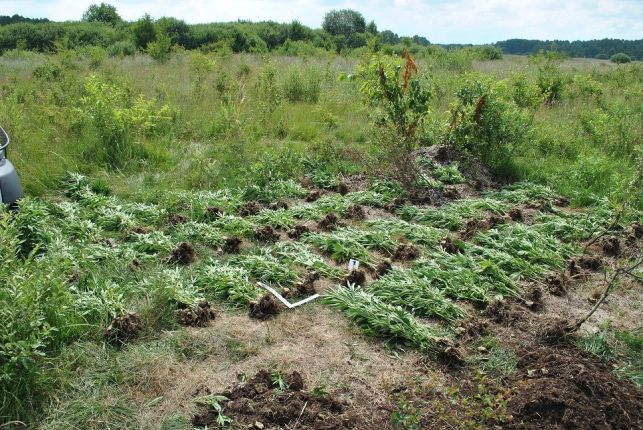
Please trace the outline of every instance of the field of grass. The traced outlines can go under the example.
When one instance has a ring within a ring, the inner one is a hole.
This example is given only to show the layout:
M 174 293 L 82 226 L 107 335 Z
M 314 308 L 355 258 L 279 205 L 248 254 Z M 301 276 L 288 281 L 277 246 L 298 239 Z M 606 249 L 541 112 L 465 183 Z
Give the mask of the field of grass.
M 142 54 L 115 59 L 89 49 L 42 54 L 12 50 L 0 58 L 0 123 L 12 137 L 8 155 L 21 175 L 26 194 L 17 211 L 0 210 L 0 421 L 16 428 L 192 428 L 183 408 L 169 406 L 160 417 L 149 418 L 167 394 L 162 387 L 171 377 L 159 381 L 146 374 L 156 362 L 195 364 L 212 352 L 195 327 L 181 327 L 186 318 L 201 328 L 209 322 L 194 319 L 206 301 L 227 318 L 239 318 L 265 294 L 258 281 L 292 294 L 315 272 L 324 284 L 321 301 L 310 306 L 309 318 L 324 307 L 339 311 L 364 333 L 384 341 L 392 357 L 411 349 L 433 360 L 458 338 L 463 322 L 480 314 L 479 309 L 504 300 L 528 302 L 527 285 L 542 284 L 549 272 L 564 271 L 568 261 L 586 252 L 581 244 L 603 230 L 615 231 L 640 216 L 643 205 L 643 102 L 643 70 L 640 63 L 615 66 L 606 62 L 515 57 L 480 62 L 454 52 L 417 59 L 419 74 L 431 95 L 427 120 L 421 126 L 416 146 L 449 143 L 471 151 L 494 169 L 499 187 L 437 206 L 414 202 L 400 183 L 379 174 L 387 154 L 373 121 L 378 109 L 364 101 L 364 74 L 357 71 L 370 54 L 304 57 L 176 51 L 162 63 Z M 490 128 L 469 131 L 507 156 L 486 158 L 453 124 L 470 90 L 486 88 L 475 110 L 485 101 L 500 113 Z M 606 333 L 578 341 L 603 358 L 627 357 L 621 374 L 640 384 L 639 334 L 615 330 L 608 338 L 621 349 L 608 350 Z M 434 168 L 422 187 L 440 192 L 458 184 L 473 190 L 456 164 Z M 261 346 L 243 344 L 223 335 L 216 343 L 228 354 L 221 367 L 250 358 Z M 512 362 L 503 378 L 516 370 L 513 355 L 485 337 L 493 356 L 478 366 L 492 375 L 494 363 Z M 366 287 L 345 279 L 350 258 L 370 270 Z M 465 236 L 464 229 L 495 217 L 503 220 Z M 523 128 L 512 142 L 492 127 L 517 128 Z M 512 210 L 532 210 L 529 221 L 513 219 Z M 386 273 L 372 274 L 392 258 L 396 264 Z M 341 220 L 330 228 L 320 227 L 330 214 Z M 417 252 L 408 262 L 398 255 L 401 248 Z M 356 205 L 367 209 L 366 217 L 350 217 Z M 340 189 L 354 177 L 361 178 L 359 187 Z M 114 325 L 130 317 L 132 332 Z M 231 239 L 239 239 L 242 248 L 230 251 Z M 313 226 L 293 237 L 293 227 Z M 571 207 L 561 207 L 561 196 L 571 199 Z M 313 188 L 323 195 L 308 199 Z M 280 331 L 279 320 L 269 330 Z

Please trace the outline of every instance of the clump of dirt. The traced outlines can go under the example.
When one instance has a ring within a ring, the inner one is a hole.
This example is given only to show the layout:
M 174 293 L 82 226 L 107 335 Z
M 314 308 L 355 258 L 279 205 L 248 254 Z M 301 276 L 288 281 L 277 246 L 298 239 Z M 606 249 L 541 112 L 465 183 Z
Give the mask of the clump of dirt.
M 141 226 L 135 226 L 137 227 L 133 227 L 130 232 L 134 234 L 146 234 L 151 232 L 151 229 Z
M 463 229 L 460 235 L 463 240 L 468 240 L 472 238 L 478 231 L 484 230 L 488 228 L 488 224 L 484 220 L 478 219 L 469 219 L 465 224 Z
M 570 199 L 567 197 L 563 196 L 559 196 L 554 199 L 554 204 L 558 206 L 563 207 L 569 206 L 570 202 Z
M 626 429 L 643 428 L 643 415 L 640 407 L 643 402 L 643 392 L 628 381 L 616 379 L 608 365 L 602 363 L 589 354 L 572 347 L 555 349 L 550 347 L 540 347 L 525 354 L 518 361 L 518 370 L 507 383 L 512 388 L 507 395 L 507 412 L 514 419 L 502 427 L 514 429 Z
M 360 419 L 347 413 L 348 405 L 330 395 L 317 396 L 304 391 L 304 380 L 298 372 L 293 372 L 283 378 L 287 385 L 286 389 L 279 389 L 273 376 L 267 371 L 261 370 L 253 378 L 222 393 L 228 400 L 222 402 L 223 414 L 230 417 L 239 428 L 272 429 L 282 428 L 319 429 L 345 429 L 360 428 Z M 217 427 L 218 412 L 210 405 L 206 409 L 192 418 L 192 424 L 197 427 Z
M 324 231 L 332 231 L 341 226 L 339 219 L 335 214 L 331 213 L 326 215 L 323 219 L 318 222 L 318 228 Z
M 289 207 L 287 203 L 282 201 L 278 201 L 280 202 L 275 202 L 271 203 L 268 205 L 268 209 L 272 210 L 287 209 Z
M 417 259 L 420 255 L 420 251 L 419 248 L 411 244 L 400 244 L 396 249 L 393 256 L 393 259 L 401 261 L 408 261 Z
M 386 259 L 384 259 L 377 264 L 374 270 L 375 275 L 375 279 L 383 276 L 390 272 L 393 268 L 393 267 L 390 260 Z
M 494 300 L 488 304 L 484 311 L 485 315 L 491 318 L 495 323 L 503 323 L 507 325 L 510 325 L 523 319 L 524 313 L 525 311 L 518 308 L 515 304 L 503 299 L 497 299 L 499 300 Z
M 293 229 L 290 230 L 287 234 L 289 238 L 294 239 L 298 239 L 303 235 L 310 232 L 310 228 L 304 225 L 295 225 Z
M 544 320 L 537 330 L 538 335 L 543 342 L 547 344 L 555 344 L 564 343 L 568 340 L 570 335 L 576 331 L 575 325 L 562 317 L 552 317 Z
M 174 214 L 170 217 L 169 221 L 171 225 L 177 225 L 184 224 L 188 222 L 188 218 L 186 216 L 179 214 Z
M 486 227 L 489 229 L 501 224 L 504 224 L 506 221 L 505 217 L 502 216 L 494 213 L 487 218 L 486 223 Z
M 520 208 L 513 208 L 511 209 L 510 209 L 508 214 L 511 219 L 515 222 L 521 222 L 525 220 L 523 212 Z
M 437 357 L 442 363 L 450 367 L 458 367 L 463 366 L 466 362 L 466 355 L 463 349 L 457 341 L 447 338 L 442 338 L 437 341 L 437 346 L 438 350 Z
M 272 227 L 268 226 L 263 226 L 265 227 L 260 227 L 254 230 L 253 236 L 257 241 L 266 243 L 271 242 L 275 242 L 279 240 L 279 235 Z
M 261 210 L 262 208 L 260 204 L 258 202 L 254 201 L 249 201 L 242 206 L 239 211 L 239 215 L 242 216 L 247 216 L 254 215 L 258 214 Z
M 322 194 L 323 193 L 318 190 L 314 190 L 312 191 L 311 191 L 306 195 L 305 200 L 307 202 L 314 202 L 318 200 L 322 195 Z
M 255 302 L 251 302 L 249 305 L 249 317 L 261 320 L 266 320 L 275 316 L 282 312 L 282 306 L 275 297 L 268 293 L 266 293 L 259 301 Z
M 618 237 L 614 236 L 606 236 L 601 239 L 600 244 L 602 250 L 605 255 L 610 256 L 618 256 L 621 251 L 621 246 Z
M 196 252 L 193 246 L 186 242 L 181 242 L 177 247 L 173 249 L 171 254 L 169 258 L 169 263 L 184 265 L 188 265 L 196 261 Z
M 352 205 L 347 208 L 345 213 L 343 217 L 356 220 L 362 220 L 366 218 L 366 214 L 363 207 L 360 205 Z
M 448 198 L 445 198 L 444 194 L 441 190 L 428 188 L 416 188 L 409 191 L 409 199 L 412 204 L 419 205 L 433 205 L 438 206 L 442 205 L 447 202 Z
M 349 190 L 348 185 L 343 181 L 342 181 L 337 185 L 336 190 L 339 194 L 344 195 L 348 194 Z
M 564 296 L 567 292 L 569 280 L 565 273 L 552 273 L 547 275 L 544 279 L 544 283 L 547 287 L 548 292 L 553 295 L 558 296 Z
M 142 321 L 139 315 L 134 312 L 128 312 L 113 319 L 111 323 L 105 331 L 105 338 L 109 343 L 119 345 L 137 337 L 143 327 Z
M 627 229 L 628 234 L 632 234 L 635 238 L 639 239 L 643 237 L 643 225 L 638 221 L 634 221 Z
M 595 256 L 587 255 L 582 255 L 570 260 L 568 264 L 568 270 L 571 275 L 581 274 L 584 270 L 595 271 L 599 270 L 603 266 L 603 262 L 600 257 Z
M 224 214 L 223 210 L 217 207 L 207 207 L 205 210 L 204 216 L 206 220 L 213 221 L 219 218 Z
M 240 238 L 236 237 L 228 237 L 224 239 L 223 251 L 226 253 L 230 254 L 234 254 L 239 253 L 242 241 Z
M 526 290 L 523 296 L 524 305 L 533 310 L 537 310 L 542 309 L 543 305 L 543 290 L 537 285 L 532 285 Z
M 456 327 L 455 331 L 461 339 L 466 340 L 475 339 L 479 339 L 489 333 L 489 326 L 487 320 L 476 318 L 463 321 Z
M 310 272 L 303 281 L 298 282 L 294 284 L 292 288 L 287 288 L 284 292 L 284 296 L 289 297 L 296 297 L 311 296 L 317 292 L 314 285 L 314 282 L 320 279 L 320 274 L 317 272 Z
M 399 198 L 395 198 L 386 206 L 386 210 L 392 213 L 394 213 L 398 208 L 402 207 L 405 203 L 405 199 L 401 198 L 397 197 Z
M 460 199 L 461 195 L 460 191 L 454 186 L 446 186 L 443 191 L 443 195 L 446 199 L 453 200 Z
M 447 253 L 452 254 L 457 254 L 461 252 L 461 250 L 459 246 L 448 236 L 441 240 L 440 245 Z
M 343 278 L 342 285 L 347 285 L 352 284 L 360 286 L 364 286 L 366 283 L 366 274 L 364 270 L 360 269 L 356 269 L 351 271 Z
M 201 301 L 196 304 L 197 305 L 189 306 L 182 304 L 174 313 L 175 318 L 178 323 L 185 326 L 200 327 L 204 326 L 211 320 L 215 319 L 216 313 L 208 301 Z

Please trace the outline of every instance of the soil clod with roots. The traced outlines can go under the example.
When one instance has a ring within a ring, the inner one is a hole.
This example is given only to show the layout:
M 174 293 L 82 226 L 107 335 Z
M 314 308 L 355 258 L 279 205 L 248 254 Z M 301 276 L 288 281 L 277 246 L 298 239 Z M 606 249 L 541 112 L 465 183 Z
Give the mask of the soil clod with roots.
M 204 216 L 206 220 L 213 221 L 219 219 L 224 213 L 224 212 L 221 208 L 215 207 L 207 207 L 205 210 Z
M 310 232 L 310 228 L 304 225 L 295 225 L 287 234 L 289 238 L 294 239 L 298 239 L 303 235 Z
M 196 252 L 193 246 L 186 242 L 181 242 L 177 247 L 173 249 L 169 261 L 170 263 L 182 265 L 188 265 L 196 261 Z
M 510 389 L 506 395 L 507 412 L 513 419 L 502 427 L 510 429 L 544 430 L 555 429 L 643 429 L 643 415 L 640 408 L 643 403 L 643 392 L 626 379 L 620 380 L 615 377 L 609 365 L 602 363 L 595 357 L 573 347 L 540 347 L 532 348 L 518 359 L 518 371 L 507 381 Z
M 171 225 L 177 225 L 184 224 L 188 222 L 188 218 L 186 216 L 179 214 L 174 214 L 170 217 L 169 221 Z
M 323 219 L 318 222 L 318 228 L 324 231 L 332 231 L 343 225 L 342 224 L 339 219 L 335 214 L 331 213 L 326 215 Z
M 249 305 L 249 317 L 261 320 L 266 320 L 275 316 L 279 314 L 283 309 L 282 305 L 278 301 L 274 296 L 267 292 L 262 298 L 255 302 L 251 302 Z
M 226 253 L 230 254 L 234 254 L 239 253 L 242 241 L 240 238 L 236 237 L 228 237 L 224 239 L 223 250 Z
M 289 205 L 285 202 L 279 201 L 280 202 L 276 202 L 270 203 L 267 208 L 271 210 L 288 209 Z
M 366 274 L 364 270 L 360 269 L 356 269 L 351 271 L 343 278 L 342 285 L 353 285 L 364 286 L 366 283 Z
M 605 255 L 610 256 L 618 256 L 621 251 L 621 246 L 618 237 L 612 236 L 606 236 L 601 239 L 600 244 L 602 250 Z
M 441 240 L 440 245 L 444 250 L 445 251 L 450 254 L 456 254 L 461 253 L 460 247 L 448 236 Z
M 280 237 L 278 233 L 270 226 L 266 226 L 255 229 L 253 235 L 256 241 L 267 243 L 278 241 Z
M 363 428 L 358 417 L 347 412 L 348 404 L 327 394 L 317 395 L 305 391 L 305 383 L 301 374 L 295 371 L 283 376 L 261 369 L 254 377 L 221 393 L 228 400 L 223 400 L 221 404 L 224 412 L 240 428 L 291 429 L 325 430 L 336 429 L 341 430 Z M 219 413 L 213 406 L 203 405 L 206 407 L 192 418 L 192 425 L 199 428 L 218 428 Z M 277 380 L 282 380 L 286 387 L 278 385 Z
M 336 190 L 340 195 L 344 195 L 348 194 L 349 190 L 348 185 L 343 181 L 342 181 L 337 185 Z
M 362 220 L 366 218 L 366 214 L 363 207 L 360 205 L 352 205 L 347 208 L 345 213 L 343 217 L 356 220 Z
M 261 210 L 262 208 L 260 204 L 258 202 L 254 201 L 249 201 L 242 206 L 239 211 L 239 215 L 242 216 L 249 216 L 258 214 Z
M 312 190 L 314 191 L 310 191 L 305 197 L 305 201 L 308 202 L 314 202 L 318 200 L 322 195 L 322 192 L 318 190 Z
M 569 279 L 565 273 L 552 273 L 547 275 L 544 279 L 544 283 L 547 287 L 548 292 L 553 295 L 558 296 L 563 296 L 567 293 L 567 289 L 569 284 Z
M 109 343 L 118 345 L 124 343 L 137 337 L 143 327 L 142 321 L 139 315 L 134 312 L 129 312 L 114 318 L 109 326 L 105 331 L 105 338 Z
M 511 219 L 515 222 L 520 222 L 524 221 L 525 218 L 522 210 L 518 208 L 514 208 L 510 209 L 508 214 Z
M 391 261 L 387 259 L 384 259 L 377 264 L 374 270 L 375 275 L 375 279 L 383 276 L 390 272 L 393 268 Z
M 215 319 L 216 313 L 208 301 L 200 301 L 194 305 L 188 306 L 181 304 L 174 314 L 176 320 L 180 325 L 196 327 L 203 327 L 211 320 Z
M 417 259 L 420 255 L 420 249 L 412 244 L 400 244 L 396 249 L 393 256 L 393 260 L 404 261 L 408 261 Z
M 568 270 L 571 275 L 576 275 L 580 274 L 584 271 L 598 271 L 603 265 L 603 261 L 599 257 L 587 255 L 581 255 L 569 261 L 568 266 Z

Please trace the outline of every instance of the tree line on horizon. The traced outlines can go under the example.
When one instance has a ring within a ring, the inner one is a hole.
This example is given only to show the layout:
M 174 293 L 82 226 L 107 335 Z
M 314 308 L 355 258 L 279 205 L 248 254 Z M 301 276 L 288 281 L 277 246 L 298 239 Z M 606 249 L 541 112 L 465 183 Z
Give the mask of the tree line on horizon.
M 347 9 L 329 11 L 324 18 L 320 29 L 312 29 L 295 20 L 290 23 L 237 21 L 224 23 L 188 24 L 180 19 L 165 17 L 154 20 L 147 14 L 135 22 L 124 21 L 119 15 L 115 7 L 106 3 L 91 5 L 84 13 L 81 21 L 53 22 L 45 18 L 28 18 L 15 14 L 11 16 L 0 16 L 0 52 L 17 49 L 45 52 L 52 51 L 57 47 L 74 48 L 88 46 L 99 46 L 116 55 L 128 55 L 140 50 L 146 50 L 152 43 L 156 49 L 169 50 L 172 45 L 188 49 L 217 50 L 258 53 L 277 51 L 284 54 L 301 55 L 313 55 L 320 50 L 339 53 L 368 46 L 374 48 L 400 46 L 413 52 L 432 45 L 447 49 L 476 48 L 481 58 L 495 59 L 501 58 L 503 54 L 529 55 L 544 50 L 554 49 L 566 56 L 607 59 L 618 53 L 623 53 L 633 59 L 643 59 L 643 40 L 604 39 L 583 41 L 510 39 L 489 45 L 457 44 L 433 44 L 424 36 L 401 36 L 389 30 L 379 31 L 374 21 L 367 23 L 362 13 Z

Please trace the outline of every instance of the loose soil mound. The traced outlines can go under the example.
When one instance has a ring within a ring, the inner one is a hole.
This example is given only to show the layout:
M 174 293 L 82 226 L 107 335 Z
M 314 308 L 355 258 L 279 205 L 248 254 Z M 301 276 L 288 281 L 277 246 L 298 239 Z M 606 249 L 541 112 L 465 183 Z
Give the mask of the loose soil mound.
M 239 213 L 240 216 L 246 216 L 255 215 L 260 212 L 261 208 L 261 206 L 258 202 L 254 201 L 249 201 L 240 208 Z
M 252 379 L 221 394 L 229 400 L 222 403 L 223 409 L 223 414 L 230 417 L 237 428 L 294 429 L 346 429 L 359 428 L 359 422 L 355 416 L 349 415 L 346 411 L 347 405 L 343 402 L 328 395 L 322 396 L 316 396 L 304 391 L 304 380 L 298 372 L 293 372 L 284 378 L 289 387 L 284 390 L 278 390 L 269 372 L 261 370 Z M 209 406 L 205 411 L 192 417 L 192 425 L 199 427 L 217 428 L 217 412 Z
M 171 216 L 169 221 L 171 225 L 175 225 L 184 224 L 188 222 L 188 218 L 186 216 L 178 214 L 175 214 Z
M 347 208 L 345 215 L 345 219 L 346 218 L 357 220 L 362 220 L 366 218 L 366 214 L 362 206 L 360 205 L 352 205 Z
M 589 354 L 572 347 L 560 349 L 542 347 L 527 353 L 519 359 L 518 370 L 509 383 L 512 388 L 508 397 L 508 412 L 513 416 L 513 420 L 507 428 L 524 429 L 643 429 L 643 415 L 641 408 L 643 401 L 643 391 L 639 390 L 629 381 L 616 379 L 612 373 L 610 367 L 598 361 Z
M 553 295 L 559 296 L 563 296 L 567 293 L 567 289 L 569 284 L 569 278 L 563 273 L 553 273 L 546 276 L 544 280 L 544 283 L 547 287 L 548 292 Z
M 418 247 L 410 244 L 400 244 L 396 249 L 393 256 L 394 260 L 404 261 L 408 261 L 417 259 L 420 255 L 420 251 Z
M 307 202 L 314 202 L 319 199 L 322 195 L 322 194 L 323 193 L 318 190 L 314 190 L 312 191 L 311 191 L 306 195 L 305 200 Z
M 603 261 L 599 257 L 587 255 L 582 255 L 571 260 L 568 265 L 568 270 L 571 275 L 577 275 L 583 273 L 583 271 L 596 271 L 600 269 L 603 265 Z
M 224 242 L 223 249 L 225 253 L 234 254 L 238 253 L 240 250 L 240 246 L 242 242 L 243 241 L 239 238 L 235 237 L 227 237 L 229 238 L 225 238 Z
M 279 240 L 279 235 L 271 226 L 266 226 L 255 229 L 254 233 L 254 237 L 257 241 L 262 242 L 275 242 Z
M 460 248 L 457 245 L 451 238 L 447 236 L 442 240 L 440 244 L 441 246 L 447 253 L 452 254 L 456 254 L 461 252 Z
M 136 313 L 131 312 L 115 317 L 105 332 L 105 337 L 108 342 L 114 344 L 121 344 L 138 336 L 143 327 L 143 326 L 140 316 Z
M 364 286 L 366 283 L 366 274 L 364 270 L 360 269 L 353 270 L 344 277 L 342 284 L 347 286 L 350 284 L 352 284 L 360 286 Z
M 221 209 L 217 207 L 207 207 L 204 214 L 205 219 L 210 220 L 208 221 L 213 221 L 219 218 L 223 215 L 224 211 Z
M 280 202 L 275 202 L 271 203 L 268 205 L 268 209 L 272 210 L 287 209 L 288 209 L 288 204 L 285 202 L 278 201 Z
M 193 306 L 183 306 L 175 311 L 175 318 L 178 323 L 185 326 L 201 327 L 205 326 L 208 322 L 216 317 L 215 311 L 211 308 L 211 304 L 207 301 L 202 301 Z
M 324 231 L 331 231 L 342 225 L 341 224 L 338 217 L 334 214 L 330 213 L 330 214 L 326 215 L 323 219 L 318 222 L 318 228 Z
M 178 264 L 183 265 L 188 265 L 192 263 L 196 260 L 196 252 L 192 245 L 188 243 L 184 242 L 178 245 L 174 250 L 173 248 L 171 255 L 169 259 L 170 263 Z
M 378 263 L 374 270 L 375 274 L 375 278 L 378 278 L 390 272 L 393 268 L 390 260 L 386 259 L 384 259 Z
M 310 232 L 310 228 L 304 225 L 295 225 L 293 229 L 288 232 L 288 237 L 292 239 L 298 239 L 303 235 Z
M 266 320 L 279 314 L 282 310 L 282 306 L 271 294 L 267 293 L 257 302 L 251 302 L 249 305 L 249 317 L 261 320 Z

